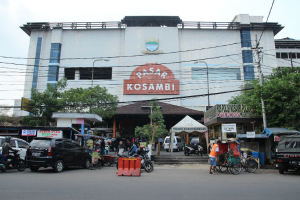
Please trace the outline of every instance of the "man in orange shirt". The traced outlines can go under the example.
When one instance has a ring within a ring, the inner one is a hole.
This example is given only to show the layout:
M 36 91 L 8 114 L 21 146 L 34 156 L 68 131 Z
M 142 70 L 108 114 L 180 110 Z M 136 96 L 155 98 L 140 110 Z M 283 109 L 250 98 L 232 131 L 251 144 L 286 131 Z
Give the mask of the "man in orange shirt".
M 216 145 L 215 143 L 212 148 L 209 156 L 210 158 L 210 172 L 208 173 L 216 175 L 217 173 L 215 172 L 217 160 L 217 152 L 219 152 L 219 144 L 221 144 L 221 142 L 222 141 L 218 140 Z M 212 167 L 213 169 L 213 174 L 211 171 Z

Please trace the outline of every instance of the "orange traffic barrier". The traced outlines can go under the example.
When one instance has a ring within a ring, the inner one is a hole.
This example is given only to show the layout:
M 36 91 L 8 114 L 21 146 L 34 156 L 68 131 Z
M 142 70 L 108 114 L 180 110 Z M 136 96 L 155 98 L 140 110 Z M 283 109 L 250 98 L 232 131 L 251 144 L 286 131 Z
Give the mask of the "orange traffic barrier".
M 118 176 L 122 176 L 124 175 L 129 176 L 133 175 L 136 176 L 140 176 L 141 170 L 141 158 L 125 158 L 119 157 L 118 160 Z

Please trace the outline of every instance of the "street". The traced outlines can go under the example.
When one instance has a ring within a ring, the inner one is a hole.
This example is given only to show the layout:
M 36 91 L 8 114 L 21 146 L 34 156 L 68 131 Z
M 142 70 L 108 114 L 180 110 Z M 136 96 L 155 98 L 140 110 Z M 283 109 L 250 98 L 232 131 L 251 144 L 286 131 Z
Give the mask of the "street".
M 0 200 L 11 199 L 120 199 L 124 200 L 141 199 L 194 199 L 263 199 L 299 199 L 299 173 L 290 172 L 280 176 L 277 170 L 258 170 L 253 175 L 243 171 L 238 175 L 226 174 L 212 175 L 208 174 L 208 165 L 196 165 L 155 165 L 153 172 L 149 173 L 143 172 L 140 177 L 133 177 L 117 176 L 115 167 L 104 167 L 100 169 L 89 170 L 77 168 L 68 169 L 60 173 L 54 173 L 51 168 L 44 169 L 42 168 L 37 172 L 32 172 L 27 168 L 23 173 L 16 170 L 8 171 L 0 174 L 1 179 L 0 196 Z

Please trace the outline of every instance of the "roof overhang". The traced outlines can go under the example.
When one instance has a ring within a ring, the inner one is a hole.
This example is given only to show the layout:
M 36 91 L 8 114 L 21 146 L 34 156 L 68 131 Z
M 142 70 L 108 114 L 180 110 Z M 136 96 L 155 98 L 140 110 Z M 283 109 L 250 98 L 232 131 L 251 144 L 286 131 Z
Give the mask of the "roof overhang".
M 53 119 L 54 118 L 61 119 L 67 119 L 82 118 L 88 120 L 92 122 L 102 122 L 102 117 L 96 114 L 90 113 L 64 113 L 56 112 L 52 114 Z

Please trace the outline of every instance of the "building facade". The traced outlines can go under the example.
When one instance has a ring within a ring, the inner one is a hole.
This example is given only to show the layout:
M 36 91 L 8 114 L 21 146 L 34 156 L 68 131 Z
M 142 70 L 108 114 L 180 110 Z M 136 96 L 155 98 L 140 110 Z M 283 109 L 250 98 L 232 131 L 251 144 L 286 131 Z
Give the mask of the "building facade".
M 277 23 L 263 23 L 263 17 L 244 14 L 235 16 L 231 22 L 186 22 L 175 16 L 127 16 L 119 22 L 53 23 L 26 23 L 21 28 L 30 38 L 28 57 L 33 59 L 28 59 L 24 93 L 24 97 L 30 99 L 32 87 L 44 92 L 48 83 L 56 85 L 57 81 L 66 76 L 68 83 L 67 89 L 80 87 L 85 88 L 97 85 L 107 88 L 109 93 L 117 95 L 122 102 L 142 100 L 183 97 L 195 95 L 195 97 L 168 101 L 168 103 L 199 111 L 205 111 L 207 105 L 223 104 L 235 94 L 225 92 L 237 90 L 247 81 L 258 77 L 254 52 L 255 40 L 264 32 L 260 42 L 260 47 L 267 50 L 269 54 L 276 55 L 274 37 L 283 27 Z M 277 67 L 276 59 L 264 59 L 264 65 L 271 66 L 263 72 L 268 74 L 272 69 Z M 207 96 L 209 92 L 209 103 Z

